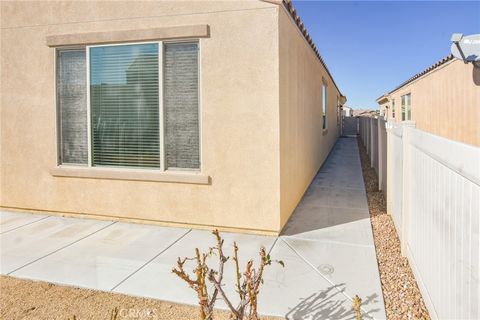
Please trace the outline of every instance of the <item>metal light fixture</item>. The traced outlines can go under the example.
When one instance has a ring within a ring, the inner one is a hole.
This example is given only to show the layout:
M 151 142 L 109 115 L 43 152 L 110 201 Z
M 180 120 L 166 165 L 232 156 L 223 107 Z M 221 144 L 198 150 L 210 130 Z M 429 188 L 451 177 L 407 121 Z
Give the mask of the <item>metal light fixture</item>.
M 454 33 L 451 37 L 451 41 L 452 43 L 451 48 L 451 52 L 455 58 L 462 60 L 466 64 L 471 62 L 475 67 L 480 67 L 480 34 L 476 34 L 467 36 L 463 36 L 463 34 L 459 33 Z

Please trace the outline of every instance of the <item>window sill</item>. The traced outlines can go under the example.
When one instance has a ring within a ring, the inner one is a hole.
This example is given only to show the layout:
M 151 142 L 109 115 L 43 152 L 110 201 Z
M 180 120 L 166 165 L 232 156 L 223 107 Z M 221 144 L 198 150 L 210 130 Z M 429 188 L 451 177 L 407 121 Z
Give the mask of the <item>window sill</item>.
M 322 134 L 324 135 L 328 134 L 328 129 L 323 129 Z
M 201 184 L 205 185 L 210 184 L 210 180 L 209 176 L 200 173 L 188 171 L 178 171 L 172 172 L 168 171 L 162 172 L 156 170 L 140 169 L 125 169 L 89 167 L 62 166 L 58 166 L 50 170 L 51 175 L 57 177 L 81 178 L 100 179 L 122 180 L 139 181 L 164 182 L 176 183 L 197 184 Z

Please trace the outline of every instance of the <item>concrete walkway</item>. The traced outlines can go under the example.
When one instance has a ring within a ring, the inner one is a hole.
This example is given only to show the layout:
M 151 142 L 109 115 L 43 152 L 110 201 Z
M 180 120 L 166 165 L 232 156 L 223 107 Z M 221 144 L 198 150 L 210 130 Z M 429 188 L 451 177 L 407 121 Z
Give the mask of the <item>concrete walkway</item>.
M 233 240 L 239 243 L 241 264 L 245 264 L 248 259 L 258 255 L 258 248 L 262 245 L 270 251 L 273 259 L 284 260 L 285 267 L 275 264 L 267 269 L 259 302 L 261 314 L 282 316 L 291 319 L 354 319 L 351 298 L 357 293 L 363 300 L 364 318 L 385 319 L 385 313 L 357 144 L 355 138 L 340 138 L 326 162 L 312 183 L 280 237 L 274 237 L 227 233 L 223 233 L 227 253 L 232 252 Z M 210 232 L 206 231 L 73 218 L 0 211 L 1 274 L 56 283 L 154 298 L 181 303 L 196 304 L 196 294 L 183 282 L 170 272 L 178 257 L 193 256 L 195 246 L 205 249 L 214 244 L 214 239 Z M 227 265 L 225 279 L 226 291 L 235 297 L 233 264 Z M 218 306 L 224 307 L 223 301 L 219 301 Z

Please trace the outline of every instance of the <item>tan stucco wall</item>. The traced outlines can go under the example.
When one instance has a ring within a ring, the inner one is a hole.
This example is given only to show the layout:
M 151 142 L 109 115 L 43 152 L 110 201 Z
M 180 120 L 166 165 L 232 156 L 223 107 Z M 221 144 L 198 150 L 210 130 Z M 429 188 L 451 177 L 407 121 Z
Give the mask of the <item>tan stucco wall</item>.
M 213 225 L 225 228 L 246 228 L 254 231 L 279 232 L 280 191 L 279 103 L 278 6 L 260 1 L 129 2 L 1 2 L 1 27 L 1 206 L 75 213 L 201 225 Z M 207 24 L 210 28 L 210 37 L 201 39 L 201 107 L 202 173 L 210 177 L 211 184 L 203 185 L 179 183 L 55 177 L 49 172 L 56 164 L 56 155 L 54 81 L 54 49 L 46 46 L 46 35 L 107 31 L 129 30 Z M 323 156 L 318 148 L 315 161 L 305 165 L 310 175 Z M 309 161 L 307 155 L 296 156 L 290 165 L 300 165 L 299 161 Z M 292 182 L 296 186 L 307 183 L 306 175 Z M 288 155 L 289 150 L 283 150 L 282 160 Z M 308 58 L 306 45 L 302 55 Z
M 338 137 L 339 131 L 337 124 L 337 98 L 340 94 L 329 75 L 316 56 L 285 10 L 281 9 L 279 14 L 280 78 L 280 189 L 281 198 L 280 207 L 281 214 L 280 227 L 283 227 L 298 203 Z M 322 123 L 322 78 L 327 82 L 327 131 L 323 132 Z
M 392 116 L 391 101 L 395 99 L 396 112 L 395 117 L 397 122 L 401 122 L 401 96 L 411 92 L 412 114 L 412 120 L 416 122 L 416 127 L 427 132 L 450 139 L 473 145 L 480 146 L 480 86 L 475 84 L 473 64 L 465 64 L 459 60 L 454 60 L 443 65 L 414 81 L 390 94 L 388 102 L 381 104 L 389 106 L 389 120 Z M 476 76 L 480 79 L 480 75 Z

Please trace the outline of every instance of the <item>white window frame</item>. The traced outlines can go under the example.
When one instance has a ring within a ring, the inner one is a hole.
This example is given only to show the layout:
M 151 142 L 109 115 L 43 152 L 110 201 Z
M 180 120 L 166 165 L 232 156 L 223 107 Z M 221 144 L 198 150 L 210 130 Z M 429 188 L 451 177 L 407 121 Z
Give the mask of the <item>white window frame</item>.
M 79 167 L 79 165 L 64 163 L 61 162 L 60 146 L 61 140 L 59 129 L 58 107 L 57 94 L 57 74 L 56 70 L 57 60 L 57 54 L 59 50 L 77 49 L 85 49 L 86 57 L 86 66 L 87 122 L 88 152 L 88 164 L 82 167 L 95 170 L 108 170 L 108 168 L 92 166 L 91 113 L 90 88 L 90 48 L 130 45 L 153 44 L 158 44 L 159 104 L 159 130 L 160 166 L 157 168 L 128 168 L 116 167 L 112 170 L 139 171 L 156 171 L 166 173 L 177 173 L 182 172 L 203 173 L 202 122 L 201 57 L 201 41 L 197 38 L 185 38 L 185 39 L 157 41 L 143 41 L 93 45 L 85 45 L 58 47 L 54 49 L 54 85 L 56 128 L 56 135 L 57 153 L 56 157 L 57 161 L 57 166 L 66 167 Z M 164 64 L 164 45 L 170 43 L 196 43 L 198 51 L 197 57 L 198 61 L 197 65 L 198 69 L 198 119 L 199 141 L 199 160 L 200 164 L 199 168 L 173 168 L 165 169 L 164 118 L 164 88 L 163 84 L 164 76 L 163 72 Z
M 411 92 L 407 92 L 400 96 L 401 100 L 401 101 L 405 101 L 404 107 L 404 111 L 402 108 L 402 117 L 401 121 L 408 121 L 412 120 L 411 100 Z M 410 108 L 410 117 L 408 111 Z M 405 115 L 405 119 L 403 119 L 403 114 Z
M 410 92 L 406 94 L 406 103 L 407 101 L 406 108 L 406 118 L 408 121 L 412 120 L 412 110 L 411 105 L 412 107 L 412 100 L 411 102 L 412 97 Z
M 327 132 L 328 128 L 328 121 L 327 117 L 328 111 L 328 99 L 327 101 L 328 95 L 328 85 L 325 79 L 323 77 L 322 80 L 322 130 Z

